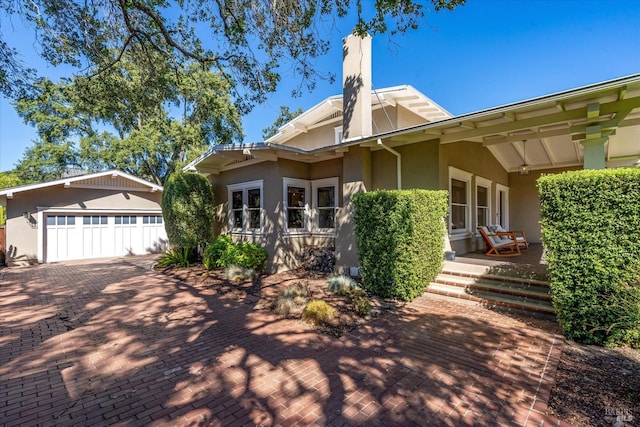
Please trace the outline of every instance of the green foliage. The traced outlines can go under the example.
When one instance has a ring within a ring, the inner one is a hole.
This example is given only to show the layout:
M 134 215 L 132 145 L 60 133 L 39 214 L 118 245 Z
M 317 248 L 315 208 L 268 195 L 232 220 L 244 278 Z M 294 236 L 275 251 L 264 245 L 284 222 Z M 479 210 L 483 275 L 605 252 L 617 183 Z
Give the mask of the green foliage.
M 221 261 L 223 255 L 233 243 L 231 237 L 228 235 L 224 234 L 218 236 L 215 240 L 206 247 L 203 254 L 203 265 L 208 271 L 216 268 L 226 267 Z
M 447 191 L 413 190 L 396 190 L 394 191 L 379 191 L 356 194 L 353 198 L 355 209 L 355 232 L 358 249 L 361 276 L 364 289 L 372 294 L 387 298 L 396 298 L 407 301 L 419 296 L 430 281 L 434 279 L 442 268 L 445 230 L 443 221 L 448 209 Z
M 234 243 L 229 235 L 220 235 L 210 244 L 205 248 L 203 258 L 203 265 L 210 270 L 216 268 L 225 267 L 233 265 L 259 271 L 263 269 L 268 255 L 267 251 L 263 248 L 253 243 L 247 242 Z
M 350 277 L 343 275 L 333 275 L 327 278 L 328 286 L 328 291 L 335 293 L 347 293 L 354 290 L 359 289 L 357 283 Z
M 169 176 L 165 185 L 162 197 L 162 209 L 167 235 L 171 244 L 178 249 L 202 247 L 211 241 L 213 220 L 214 204 L 213 194 L 208 180 L 201 174 L 177 172 Z
M 4 226 L 6 223 L 6 207 L 2 206 L 0 206 L 0 226 Z
M 333 318 L 337 315 L 337 311 L 327 303 L 321 300 L 311 300 L 304 309 L 302 313 L 302 320 L 308 323 L 315 325 L 319 325 L 327 323 Z
M 13 187 L 19 186 L 27 183 L 22 180 L 15 171 L 8 171 L 6 172 L 0 172 L 0 189 L 8 188 Z
M 640 217 L 640 169 L 617 169 L 613 170 L 585 170 L 541 177 L 538 181 L 541 204 L 541 220 L 543 239 L 548 263 L 553 301 L 559 322 L 567 338 L 587 344 L 607 345 L 628 344 L 640 347 Z
M 354 308 L 354 312 L 360 316 L 364 316 L 368 315 L 371 311 L 372 307 L 365 295 L 354 295 L 352 298 L 352 303 Z
M 307 302 L 309 293 L 308 287 L 301 283 L 294 283 L 281 290 L 274 305 L 274 311 L 283 316 L 293 315 L 301 313 Z
M 182 249 L 172 249 L 167 251 L 159 257 L 156 263 L 156 267 L 165 268 L 173 266 L 176 267 L 189 267 L 192 249 L 188 248 L 184 248 Z
M 265 140 L 278 133 L 279 128 L 303 113 L 302 107 L 292 111 L 286 106 L 280 106 L 280 113 L 272 125 L 262 130 L 262 135 Z
M 243 282 L 247 280 L 252 280 L 256 277 L 256 273 L 253 269 L 242 267 L 234 265 L 231 265 L 225 268 L 225 274 L 227 278 L 230 282 L 238 284 Z

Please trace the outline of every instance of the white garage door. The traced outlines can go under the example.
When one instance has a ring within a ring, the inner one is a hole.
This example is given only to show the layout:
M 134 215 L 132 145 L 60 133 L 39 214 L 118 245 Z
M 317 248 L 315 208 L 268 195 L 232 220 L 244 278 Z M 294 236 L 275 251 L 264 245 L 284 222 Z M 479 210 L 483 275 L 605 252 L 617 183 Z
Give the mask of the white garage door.
M 169 246 L 161 215 L 97 215 L 46 215 L 46 247 L 45 262 L 49 262 L 128 255 L 138 255 L 163 251 Z

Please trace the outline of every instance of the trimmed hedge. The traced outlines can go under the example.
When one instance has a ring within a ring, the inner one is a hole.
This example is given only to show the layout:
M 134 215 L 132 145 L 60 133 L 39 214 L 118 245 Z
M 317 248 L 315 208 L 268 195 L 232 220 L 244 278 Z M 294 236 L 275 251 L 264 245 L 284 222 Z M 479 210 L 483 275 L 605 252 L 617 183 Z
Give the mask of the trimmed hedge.
M 203 264 L 207 270 L 211 270 L 215 268 L 234 266 L 242 267 L 252 269 L 258 271 L 262 271 L 268 256 L 267 251 L 260 246 L 249 242 L 234 243 L 229 235 L 220 235 L 211 243 L 205 248 L 203 256 Z
M 566 337 L 581 343 L 612 346 L 622 344 L 640 347 L 640 170 L 632 169 L 587 170 L 544 176 L 538 180 L 541 205 L 541 221 L 544 245 L 549 268 L 551 292 L 558 319 Z
M 369 292 L 382 297 L 393 298 L 409 301 L 420 295 L 441 270 L 443 261 L 443 247 L 445 231 L 443 218 L 448 214 L 448 193 L 444 191 L 416 190 L 390 190 L 355 194 L 353 198 L 354 207 L 355 233 L 358 248 L 360 271 L 364 288 Z
M 208 181 L 202 174 L 177 172 L 171 174 L 165 183 L 162 198 L 162 209 L 165 227 L 170 243 L 174 248 L 194 250 L 200 246 L 204 246 L 212 240 L 212 233 L 214 206 L 214 200 L 212 190 Z

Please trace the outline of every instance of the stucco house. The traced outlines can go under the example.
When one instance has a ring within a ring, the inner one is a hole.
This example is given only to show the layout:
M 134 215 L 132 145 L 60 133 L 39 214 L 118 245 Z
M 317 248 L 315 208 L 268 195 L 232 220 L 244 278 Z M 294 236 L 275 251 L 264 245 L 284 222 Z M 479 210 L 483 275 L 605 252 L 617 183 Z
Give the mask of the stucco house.
M 349 36 L 343 40 L 343 94 L 328 98 L 280 128 L 278 133 L 264 142 L 217 146 L 184 168 L 207 175 L 213 187 L 216 201 L 216 233 L 231 233 L 236 239 L 253 241 L 268 248 L 271 270 L 291 269 L 299 264 L 301 251 L 307 245 L 335 247 L 337 271 L 345 272 L 358 265 L 356 244 L 353 233 L 351 196 L 357 192 L 379 189 L 444 189 L 450 192 L 448 235 L 451 248 L 459 254 L 479 249 L 483 243 L 476 232 L 479 225 L 500 224 L 505 228 L 524 230 L 530 242 L 540 242 L 539 203 L 535 181 L 542 174 L 576 169 L 633 166 L 640 164 L 640 74 L 634 75 L 460 116 L 454 117 L 436 103 L 410 86 L 371 90 L 371 39 Z
M 161 208 L 162 187 L 118 170 L 71 176 L 53 181 L 4 189 L 0 189 L 0 205 L 6 207 L 6 261 L 8 265 L 15 265 L 129 255 L 137 255 L 167 250 L 168 244 Z

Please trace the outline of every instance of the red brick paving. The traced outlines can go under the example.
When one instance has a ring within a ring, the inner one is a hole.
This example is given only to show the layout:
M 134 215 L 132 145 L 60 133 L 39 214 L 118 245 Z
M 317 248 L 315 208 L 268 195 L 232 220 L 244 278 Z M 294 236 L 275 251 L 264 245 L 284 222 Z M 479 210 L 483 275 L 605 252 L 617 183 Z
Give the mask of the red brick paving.
M 298 321 L 284 320 L 267 311 L 254 309 L 253 304 L 226 299 L 120 260 L 5 269 L 0 284 L 0 422 L 4 425 L 173 425 L 177 426 L 308 425 L 441 425 L 445 426 L 484 425 L 562 425 L 557 420 L 545 414 L 550 390 L 564 339 L 528 326 L 516 320 L 476 306 L 425 295 L 406 305 L 400 312 L 388 314 L 339 339 L 320 334 Z

